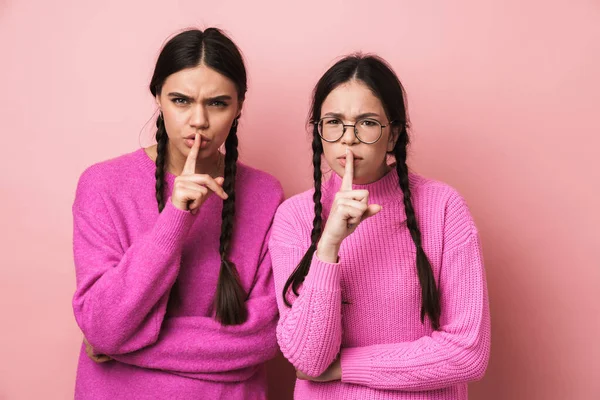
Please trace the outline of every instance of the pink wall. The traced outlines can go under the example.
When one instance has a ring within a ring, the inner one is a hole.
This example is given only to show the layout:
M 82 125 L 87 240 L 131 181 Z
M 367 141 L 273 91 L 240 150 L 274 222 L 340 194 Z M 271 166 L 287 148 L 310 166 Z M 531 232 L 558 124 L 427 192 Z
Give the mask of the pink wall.
M 169 34 L 182 27 L 215 25 L 227 29 L 246 54 L 251 83 L 241 129 L 242 160 L 279 176 L 288 196 L 310 186 L 309 145 L 304 127 L 310 89 L 336 56 L 358 49 L 379 53 L 393 64 L 407 88 L 414 130 L 412 165 L 417 172 L 454 184 L 467 198 L 478 223 L 484 243 L 493 317 L 493 352 L 486 378 L 471 388 L 472 399 L 600 399 L 600 259 L 599 162 L 593 159 L 600 145 L 600 2 L 591 0 L 535 1 L 500 0 L 414 1 L 304 1 L 284 6 L 282 1 L 199 2 L 195 0 L 140 2 L 110 0 L 101 2 L 0 0 L 0 97 L 2 193 L 0 216 L 4 230 L 1 241 L 0 298 L 2 325 L 0 332 L 0 399 L 63 399 L 72 397 L 80 335 L 69 304 L 75 286 L 71 250 L 71 205 L 77 178 L 87 165 L 149 144 L 153 103 L 146 89 L 159 46 Z M 271 365 L 274 399 L 290 392 L 291 372 L 280 359 Z

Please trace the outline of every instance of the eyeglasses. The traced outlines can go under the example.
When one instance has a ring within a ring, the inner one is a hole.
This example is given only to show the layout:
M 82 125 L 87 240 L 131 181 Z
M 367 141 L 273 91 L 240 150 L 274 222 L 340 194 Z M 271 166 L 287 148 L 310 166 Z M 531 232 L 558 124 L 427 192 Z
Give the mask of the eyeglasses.
M 379 121 L 369 118 L 358 119 L 354 124 L 345 124 L 339 118 L 333 117 L 326 117 L 319 120 L 317 124 L 318 128 L 318 132 L 320 136 L 324 141 L 332 143 L 341 139 L 345 133 L 347 127 L 352 127 L 356 138 L 361 142 L 367 144 L 375 144 L 381 137 L 383 132 L 383 128 L 390 126 L 391 122 L 386 125 L 382 125 Z

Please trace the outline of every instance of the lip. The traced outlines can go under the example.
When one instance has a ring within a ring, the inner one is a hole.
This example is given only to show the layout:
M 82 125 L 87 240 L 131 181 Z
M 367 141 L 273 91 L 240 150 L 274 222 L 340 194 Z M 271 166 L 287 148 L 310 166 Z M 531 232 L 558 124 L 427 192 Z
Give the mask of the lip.
M 346 163 L 346 156 L 344 155 L 345 156 L 341 156 L 336 159 L 338 162 L 342 167 L 345 167 Z M 363 160 L 363 158 L 361 157 L 354 156 L 354 161 L 353 163 L 355 167 L 358 163 L 358 162 Z
M 195 133 L 184 138 L 184 142 L 187 147 L 189 148 L 193 147 L 194 142 L 195 138 Z M 200 149 L 203 149 L 207 147 L 210 141 L 209 139 L 202 135 L 200 135 L 200 139 L 201 141 L 200 145 Z

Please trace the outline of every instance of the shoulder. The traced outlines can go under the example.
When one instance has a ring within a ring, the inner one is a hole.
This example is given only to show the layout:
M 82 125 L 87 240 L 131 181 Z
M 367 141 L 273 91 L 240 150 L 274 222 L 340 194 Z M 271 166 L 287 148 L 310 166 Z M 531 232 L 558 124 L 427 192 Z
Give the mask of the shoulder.
M 311 221 L 314 216 L 314 203 L 313 199 L 314 189 L 311 189 L 292 196 L 282 203 L 277 212 L 276 218 L 290 219 L 299 220 L 310 219 Z
M 236 191 L 239 195 L 240 201 L 264 208 L 269 208 L 274 212 L 275 210 L 283 200 L 284 194 L 282 186 L 278 179 L 268 173 L 238 162 L 236 181 Z
M 147 157 L 142 148 L 133 152 L 100 162 L 94 164 L 84 170 L 80 176 L 78 181 L 75 198 L 75 206 L 84 206 L 88 212 L 94 212 L 94 204 L 100 204 L 102 199 L 122 192 L 124 186 L 131 187 L 132 182 L 139 180 L 140 174 L 143 170 L 139 167 L 145 162 L 151 164 L 151 160 L 142 160 L 142 157 Z M 148 171 L 148 178 L 152 177 L 151 171 Z
M 116 179 L 123 177 L 130 176 L 132 170 L 138 168 L 141 161 L 140 158 L 145 155 L 144 150 L 139 148 L 139 150 L 100 162 L 94 164 L 84 170 L 79 179 L 78 187 L 85 188 L 89 187 L 97 189 L 107 185 L 113 185 Z M 146 160 L 151 163 L 150 159 Z
M 434 221 L 441 223 L 443 227 L 445 241 L 449 244 L 457 244 L 466 240 L 474 234 L 477 235 L 477 229 L 473 219 L 469 205 L 466 200 L 457 189 L 446 183 L 428 178 L 415 174 L 411 174 L 410 178 L 411 186 L 411 192 L 417 213 L 424 224 Z
M 268 190 L 268 192 L 274 195 L 279 195 L 283 196 L 283 190 L 279 180 L 272 175 L 266 172 L 247 165 L 242 163 L 238 163 L 238 177 L 245 186 L 258 187 Z
M 278 209 L 275 216 L 273 227 L 272 240 L 296 246 L 305 247 L 310 239 L 315 214 L 314 211 L 314 203 L 313 199 L 314 189 L 312 189 L 292 196 L 284 201 Z
M 456 188 L 444 182 L 424 177 L 420 175 L 411 173 L 409 179 L 410 181 L 411 193 L 415 200 L 420 201 L 424 201 L 431 205 L 437 206 L 436 208 L 442 208 L 446 209 L 449 205 L 450 208 L 463 207 L 469 208 L 466 201 Z

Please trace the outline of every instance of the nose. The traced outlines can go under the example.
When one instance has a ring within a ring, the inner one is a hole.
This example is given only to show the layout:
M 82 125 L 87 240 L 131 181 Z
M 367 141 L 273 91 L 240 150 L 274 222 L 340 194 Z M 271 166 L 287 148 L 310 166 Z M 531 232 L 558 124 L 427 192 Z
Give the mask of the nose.
M 345 124 L 343 127 L 343 134 L 341 140 L 341 144 L 352 145 L 358 143 L 357 136 L 356 138 L 355 131 L 355 126 L 353 125 Z
M 208 113 L 206 109 L 203 104 L 197 104 L 192 108 L 190 118 L 190 126 L 196 129 L 207 129 L 209 125 Z

